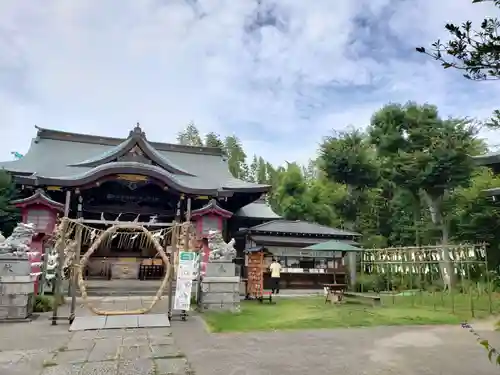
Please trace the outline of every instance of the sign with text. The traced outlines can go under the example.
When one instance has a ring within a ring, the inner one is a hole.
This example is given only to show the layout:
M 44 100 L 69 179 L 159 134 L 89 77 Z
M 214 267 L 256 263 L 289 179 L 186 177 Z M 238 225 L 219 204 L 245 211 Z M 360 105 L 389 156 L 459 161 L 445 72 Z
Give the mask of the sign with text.
M 179 254 L 179 259 L 177 271 L 176 287 L 176 291 L 174 299 L 174 310 L 190 310 L 191 295 L 193 280 L 193 274 L 195 271 L 195 252 L 187 252 L 181 251 Z

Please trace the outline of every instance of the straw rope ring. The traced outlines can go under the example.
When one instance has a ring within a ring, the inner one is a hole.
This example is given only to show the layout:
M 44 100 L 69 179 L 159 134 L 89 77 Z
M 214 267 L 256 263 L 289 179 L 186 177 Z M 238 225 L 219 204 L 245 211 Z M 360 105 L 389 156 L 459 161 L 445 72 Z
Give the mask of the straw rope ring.
M 170 280 L 171 268 L 171 264 L 164 250 L 158 241 L 148 229 L 140 225 L 131 223 L 125 223 L 121 224 L 117 224 L 112 226 L 105 231 L 96 239 L 88 250 L 81 259 L 77 267 L 78 284 L 81 292 L 82 298 L 87 308 L 97 315 L 102 315 L 106 316 L 113 315 L 135 315 L 148 313 L 162 297 L 166 287 Z M 137 310 L 125 311 L 109 311 L 101 310 L 93 306 L 88 300 L 87 289 L 83 277 L 83 270 L 87 264 L 90 257 L 99 247 L 104 240 L 110 235 L 118 231 L 120 229 L 134 229 L 143 232 L 153 244 L 158 254 L 160 255 L 167 270 L 160 286 L 150 306 L 146 308 L 142 308 Z

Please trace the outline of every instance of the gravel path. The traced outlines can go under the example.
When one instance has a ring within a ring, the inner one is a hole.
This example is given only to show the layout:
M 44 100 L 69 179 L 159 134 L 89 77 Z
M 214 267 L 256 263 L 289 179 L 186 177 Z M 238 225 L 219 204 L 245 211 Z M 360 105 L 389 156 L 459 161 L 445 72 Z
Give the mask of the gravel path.
M 500 372 L 499 368 L 488 362 L 486 353 L 469 332 L 459 327 L 390 327 L 284 332 L 237 334 L 207 334 L 203 322 L 198 318 L 192 318 L 186 322 L 175 322 L 172 328 L 175 339 L 180 348 L 188 357 L 197 375 L 277 375 L 281 374 L 300 375 L 311 373 L 317 375 L 342 373 L 346 375 L 375 374 L 422 375 L 426 374 L 483 375 L 491 375 Z M 498 346 L 500 333 L 491 331 L 489 325 L 480 333 Z

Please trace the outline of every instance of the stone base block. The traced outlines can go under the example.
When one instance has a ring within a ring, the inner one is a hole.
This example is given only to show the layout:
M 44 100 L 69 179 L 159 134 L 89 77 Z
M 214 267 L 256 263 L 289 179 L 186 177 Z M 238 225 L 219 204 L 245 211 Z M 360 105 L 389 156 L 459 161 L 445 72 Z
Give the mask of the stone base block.
M 237 303 L 202 303 L 201 306 L 201 311 L 218 311 L 222 312 L 227 311 L 236 313 L 241 311 L 240 307 L 240 303 L 239 302 Z
M 0 277 L 9 276 L 25 276 L 30 274 L 31 270 L 31 265 L 28 258 L 21 258 L 5 256 L 0 256 Z
M 24 282 L 6 282 L 0 281 L 0 296 L 5 295 L 18 295 L 18 294 L 22 295 L 33 294 L 34 292 L 34 284 L 32 281 Z
M 239 302 L 240 298 L 239 293 L 203 293 L 202 296 L 202 303 L 220 303 L 218 304 L 232 303 Z
M 33 312 L 33 294 L 25 296 L 15 296 L 14 299 L 15 302 L 18 303 L 23 300 L 26 302 L 24 305 L 0 305 L 0 320 L 8 320 L 25 319 L 29 317 Z M 6 296 L 2 296 L 2 301 L 4 300 L 3 297 Z
M 200 304 L 201 311 L 211 310 L 224 311 L 230 311 L 237 312 L 240 308 L 240 295 L 239 290 L 240 282 L 239 277 L 205 277 L 202 281 L 201 287 Z
M 239 292 L 239 283 L 225 283 L 211 282 L 207 282 L 203 281 L 201 287 L 202 292 L 205 293 L 234 293 Z
M 32 300 L 32 294 L 11 294 L 7 295 L 0 295 L 0 306 L 15 306 L 20 307 L 28 305 Z
M 215 262 L 210 262 L 206 264 L 206 268 L 205 275 L 207 277 L 234 277 L 236 274 L 236 265 L 231 262 L 221 262 L 213 261 Z

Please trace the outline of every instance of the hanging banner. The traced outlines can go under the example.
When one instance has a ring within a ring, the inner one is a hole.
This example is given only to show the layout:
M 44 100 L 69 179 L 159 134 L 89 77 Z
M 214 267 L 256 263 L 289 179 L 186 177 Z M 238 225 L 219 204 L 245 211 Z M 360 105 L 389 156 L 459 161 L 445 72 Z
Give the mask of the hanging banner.
M 181 251 L 179 254 L 179 259 L 177 271 L 176 287 L 176 291 L 174 299 L 174 310 L 189 310 L 191 302 L 191 295 L 193 280 L 193 274 L 195 271 L 195 252 L 187 252 Z

